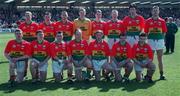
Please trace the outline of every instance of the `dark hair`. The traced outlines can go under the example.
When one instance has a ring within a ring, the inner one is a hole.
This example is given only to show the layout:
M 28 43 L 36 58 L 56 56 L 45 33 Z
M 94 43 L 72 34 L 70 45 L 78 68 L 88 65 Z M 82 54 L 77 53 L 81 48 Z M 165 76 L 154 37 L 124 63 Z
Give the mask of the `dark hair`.
M 129 10 L 130 8 L 134 8 L 137 9 L 137 6 L 135 4 L 131 3 L 129 6 Z
M 14 32 L 16 33 L 17 32 L 22 32 L 22 30 L 18 28 L 17 29 L 16 28 Z
M 38 33 L 43 33 L 43 30 L 37 30 L 36 32 L 36 36 Z
M 59 34 L 63 35 L 63 32 L 62 31 L 58 31 L 56 35 Z
M 143 32 L 142 31 L 139 35 L 139 37 L 147 37 L 147 34 Z
M 94 33 L 97 34 L 98 33 L 102 33 L 103 35 L 103 31 L 102 30 L 98 30 Z
M 125 33 L 121 33 L 120 35 L 119 33 L 119 37 L 123 36 L 127 36 L 126 35 Z

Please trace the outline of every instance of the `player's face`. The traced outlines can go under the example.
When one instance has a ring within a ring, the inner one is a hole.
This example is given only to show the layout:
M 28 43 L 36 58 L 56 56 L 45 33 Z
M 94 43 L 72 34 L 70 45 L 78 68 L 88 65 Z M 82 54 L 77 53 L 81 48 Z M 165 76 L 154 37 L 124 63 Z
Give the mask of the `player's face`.
M 64 12 L 61 14 L 61 19 L 64 20 L 66 20 L 68 18 L 68 14 Z
M 112 18 L 118 18 L 118 12 L 114 11 L 113 10 L 111 14 Z
M 96 18 L 102 18 L 102 13 L 101 12 L 97 12 L 95 15 Z
M 57 41 L 62 41 L 63 39 L 63 34 L 57 34 L 56 37 Z
M 129 9 L 130 15 L 135 15 L 136 13 L 136 8 L 131 8 Z
M 45 15 L 44 19 L 47 21 L 50 21 L 51 19 L 51 15 Z
M 17 40 L 22 39 L 23 35 L 22 36 L 22 32 L 18 31 L 19 32 L 15 32 L 15 35 L 16 39 L 19 39 Z
M 29 13 L 25 13 L 25 17 L 26 21 L 30 21 L 32 19 L 32 15 Z
M 103 36 L 103 35 L 104 34 L 99 32 L 95 34 L 96 39 L 97 41 L 101 41 Z
M 160 13 L 159 8 L 153 8 L 152 11 L 152 15 L 155 16 L 159 16 L 159 11 Z
M 126 36 L 120 36 L 120 40 L 123 41 L 127 40 L 126 39 Z
M 86 12 L 82 10 L 83 11 L 79 11 L 79 16 L 81 17 L 85 17 L 86 13 Z
M 77 40 L 81 39 L 82 35 L 82 33 L 78 31 L 75 33 L 75 39 L 79 39 Z
M 141 36 L 140 35 L 139 42 L 141 43 L 145 43 L 147 39 L 147 37 Z
M 41 41 L 42 40 L 44 39 L 44 33 L 38 33 L 37 36 L 37 40 Z

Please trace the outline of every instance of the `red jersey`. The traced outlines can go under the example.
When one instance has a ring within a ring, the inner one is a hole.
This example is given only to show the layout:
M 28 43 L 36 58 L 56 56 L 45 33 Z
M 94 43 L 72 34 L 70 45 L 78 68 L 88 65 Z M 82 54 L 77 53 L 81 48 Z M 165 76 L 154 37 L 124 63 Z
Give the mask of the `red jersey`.
M 135 18 L 129 17 L 131 16 L 126 16 L 123 20 L 124 25 L 127 33 L 127 36 L 133 36 L 141 34 L 140 33 L 140 31 L 141 33 L 144 28 L 144 25 L 145 21 L 143 17 L 139 15 L 138 14 Z
M 52 42 L 50 46 L 51 56 L 53 58 L 58 57 L 59 59 L 63 59 L 61 58 L 65 59 L 68 58 L 66 57 L 70 55 L 70 51 L 68 47 L 67 43 L 63 42 L 62 43 Z
M 129 44 L 127 41 L 124 45 L 120 44 L 120 42 L 118 42 L 114 44 L 112 48 L 111 55 L 112 56 L 114 56 L 117 61 L 120 62 L 127 59 L 132 57 L 132 54 L 130 53 L 132 53 L 130 44 Z
M 55 28 L 54 23 L 50 23 L 48 26 L 45 22 L 39 24 L 39 29 L 43 30 L 44 34 L 44 39 L 48 41 L 49 42 L 53 42 L 55 39 Z
M 141 44 L 135 44 L 133 47 L 133 56 L 131 57 L 138 59 L 136 60 L 142 61 L 148 58 L 152 60 L 153 60 L 153 52 L 150 46 L 151 45 L 145 44 L 142 46 L 139 45 Z
M 88 55 L 92 56 L 92 59 L 98 60 L 102 60 L 108 58 L 106 57 L 110 56 L 110 50 L 108 45 L 106 41 L 103 40 L 101 43 L 99 43 L 95 40 L 93 41 L 89 44 L 88 53 Z
M 28 23 L 24 22 L 20 24 L 19 27 L 23 32 L 23 39 L 29 42 L 30 42 L 36 39 L 36 33 L 38 29 L 38 24 L 34 22 L 30 23 L 32 24 L 26 24 Z
M 70 51 L 70 55 L 72 55 L 72 58 L 75 60 L 82 60 L 83 59 L 86 54 L 87 56 L 87 52 L 88 44 L 86 40 L 82 40 L 79 42 L 74 41 L 76 40 L 72 40 L 71 42 L 70 40 L 69 47 Z
M 106 34 L 108 38 L 119 38 L 120 33 L 124 33 L 125 32 L 125 28 L 123 22 L 120 20 L 116 21 L 118 22 L 114 22 L 111 20 L 109 20 L 106 25 L 106 27 L 105 36 Z
M 92 26 L 91 30 L 92 28 L 91 35 L 93 39 L 95 39 L 95 35 L 94 37 L 96 31 L 98 30 L 102 30 L 105 35 L 106 22 L 102 21 L 98 22 L 96 21 L 92 21 Z
M 164 38 L 163 33 L 166 33 L 167 31 L 166 23 L 164 19 L 160 18 L 157 19 L 159 20 L 155 20 L 152 18 L 150 18 L 146 20 L 144 32 L 148 33 L 148 38 L 151 39 L 163 39 Z
M 72 39 L 73 33 L 73 23 L 70 21 L 66 21 L 68 22 L 64 23 L 61 21 L 57 22 L 56 21 L 55 28 L 56 32 L 61 31 L 63 32 L 63 37 L 64 35 L 63 40 L 66 41 L 64 42 L 69 41 Z
M 50 56 L 49 42 L 45 40 L 40 44 L 40 42 L 39 44 L 37 40 L 36 40 L 32 42 L 31 45 L 31 54 L 32 58 L 34 58 L 41 62 L 45 60 L 48 56 Z
M 7 45 L 4 52 L 8 54 L 10 54 L 8 55 L 12 58 L 16 58 L 26 55 L 30 56 L 30 50 L 29 52 L 30 44 L 28 42 L 23 40 L 21 43 L 19 43 L 15 40 L 10 40 Z

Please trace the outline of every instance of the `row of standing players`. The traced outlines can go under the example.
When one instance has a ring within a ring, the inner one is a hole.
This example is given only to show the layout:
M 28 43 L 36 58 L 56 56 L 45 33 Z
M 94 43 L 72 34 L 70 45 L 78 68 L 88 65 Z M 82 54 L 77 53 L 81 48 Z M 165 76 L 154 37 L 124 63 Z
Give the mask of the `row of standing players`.
M 148 36 L 148 42 L 150 45 L 152 50 L 157 52 L 158 61 L 160 74 L 160 79 L 164 79 L 163 71 L 162 56 L 164 45 L 163 43 L 164 39 L 164 33 L 167 31 L 165 21 L 161 18 L 159 16 L 159 7 L 155 6 L 152 9 L 152 17 L 144 21 L 143 17 L 137 14 L 136 11 L 136 6 L 130 5 L 129 10 L 130 12 L 130 16 L 126 16 L 123 21 L 117 19 L 118 15 L 118 11 L 116 10 L 112 10 L 111 17 L 112 15 L 112 20 L 110 20 L 106 23 L 101 20 L 102 14 L 101 10 L 97 10 L 95 16 L 96 17 L 95 21 L 91 21 L 85 17 L 86 11 L 82 7 L 79 11 L 79 18 L 75 20 L 74 19 L 74 23 L 72 23 L 67 19 L 68 15 L 66 11 L 62 11 L 61 17 L 62 21 L 58 22 L 53 25 L 50 20 L 51 18 L 51 14 L 47 12 L 46 13 L 44 17 L 45 21 L 41 24 L 40 24 L 38 28 L 37 24 L 31 21 L 32 17 L 32 16 L 31 12 L 27 12 L 25 13 L 26 21 L 19 26 L 23 33 L 23 39 L 29 41 L 30 41 L 34 40 L 36 35 L 35 35 L 38 29 L 39 29 L 43 30 L 45 37 L 45 39 L 49 41 L 53 41 L 53 39 L 57 33 L 55 35 L 53 32 L 54 28 L 58 33 L 59 31 L 63 32 L 64 40 L 66 42 L 71 40 L 74 29 L 80 28 L 82 31 L 82 39 L 85 40 L 89 40 L 90 34 L 94 39 L 95 37 L 95 32 L 97 32 L 97 30 L 102 30 L 103 34 L 108 37 L 107 38 L 108 46 L 111 50 L 113 45 L 113 44 L 119 41 L 119 34 L 122 33 L 127 35 L 127 43 L 128 41 L 131 47 L 139 40 L 138 36 L 140 32 L 144 31 Z M 100 58 L 102 54 L 105 55 L 99 51 L 93 51 L 92 55 L 95 55 L 95 58 Z M 102 62 L 96 61 L 92 61 L 92 66 L 94 64 L 99 65 L 104 64 L 102 60 Z M 40 63 L 40 65 L 44 63 L 38 62 L 37 61 L 39 60 L 33 59 L 32 58 L 33 63 L 31 64 L 38 66 L 34 63 Z M 42 55 L 44 53 L 42 52 L 34 51 L 37 55 L 37 57 Z M 82 55 L 81 51 L 73 51 L 75 54 Z M 148 57 L 148 55 L 144 55 L 140 54 L 139 55 L 141 58 Z M 33 73 L 34 75 L 33 79 L 36 78 L 36 73 L 38 72 L 31 72 L 33 77 Z M 74 64 L 77 63 L 77 64 L 81 63 L 85 64 L 85 62 L 80 62 L 76 61 L 78 62 L 73 62 Z M 69 75 L 67 76 L 71 77 L 72 71 L 68 71 Z M 14 73 L 11 77 L 11 71 L 10 74 L 10 81 L 13 77 L 14 80 Z M 144 50 L 145 53 L 148 52 L 146 47 Z M 125 77 L 129 77 L 128 76 L 125 71 Z M 54 74 L 55 78 L 60 76 L 55 76 L 58 74 Z M 46 77 L 45 72 L 43 76 L 41 77 Z M 47 62 L 47 58 L 43 60 Z M 61 63 L 61 59 L 57 64 Z M 139 50 L 142 48 L 136 48 Z M 150 78 L 151 76 L 146 75 Z M 77 58 L 76 56 L 73 58 Z M 7 56 L 8 54 L 4 55 Z M 117 75 L 116 73 L 113 74 Z M 43 81 L 45 80 L 40 79 Z M 87 73 L 89 73 L 88 70 Z M 138 77 L 141 78 L 141 76 Z M 37 41 L 32 41 L 35 42 Z M 99 68 L 98 66 L 97 69 Z M 55 67 L 54 70 L 56 69 Z M 36 71 L 38 70 L 33 70 Z M 107 73 L 109 72 L 104 72 Z

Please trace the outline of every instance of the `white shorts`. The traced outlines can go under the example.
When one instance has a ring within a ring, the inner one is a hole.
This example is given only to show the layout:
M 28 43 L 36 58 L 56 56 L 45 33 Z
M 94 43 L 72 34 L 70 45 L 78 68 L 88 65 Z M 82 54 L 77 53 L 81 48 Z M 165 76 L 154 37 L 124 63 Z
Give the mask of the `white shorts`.
M 61 64 L 58 62 L 54 60 L 52 60 L 52 67 L 53 73 L 61 73 L 63 69 L 64 65 L 64 63 L 61 63 Z
M 148 43 L 149 43 L 153 51 L 154 50 L 158 50 L 166 48 L 165 47 L 164 39 L 157 40 L 149 39 L 148 38 Z
M 19 72 L 24 72 L 25 70 L 25 61 L 17 61 L 15 65 L 15 67 L 18 73 Z M 11 62 L 10 63 L 11 65 Z
M 45 63 L 43 66 L 39 67 L 38 68 L 39 71 L 43 71 L 46 72 L 48 67 L 48 63 Z
M 143 70 L 143 69 L 140 65 L 136 64 L 134 64 L 134 67 L 135 71 L 142 72 Z M 143 64 L 148 64 L 145 62 L 148 62 L 148 60 L 144 60 L 140 62 Z
M 95 71 L 100 71 L 105 63 L 108 61 L 106 60 L 92 60 L 93 67 Z
M 132 48 L 133 46 L 133 45 L 139 41 L 139 36 L 127 36 L 127 41 L 131 46 Z
M 115 38 L 110 39 L 112 38 L 108 38 L 108 44 L 110 49 L 112 49 L 113 44 L 119 41 L 119 39 L 117 38 L 113 39 Z

